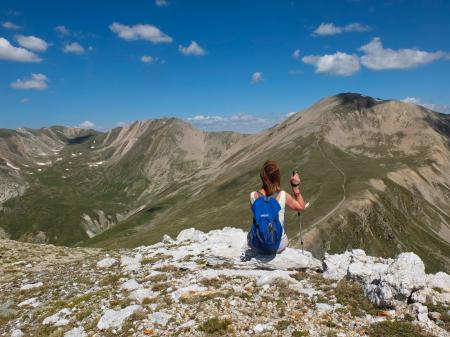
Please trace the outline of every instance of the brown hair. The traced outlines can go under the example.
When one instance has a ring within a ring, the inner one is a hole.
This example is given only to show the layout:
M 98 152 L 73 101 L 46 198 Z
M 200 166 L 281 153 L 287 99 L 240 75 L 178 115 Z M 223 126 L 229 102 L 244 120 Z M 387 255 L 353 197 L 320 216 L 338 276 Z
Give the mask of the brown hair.
M 260 172 L 260 176 L 263 186 L 262 186 L 266 193 L 266 195 L 271 195 L 276 192 L 280 192 L 280 171 L 278 165 L 273 161 L 267 160 L 264 164 Z

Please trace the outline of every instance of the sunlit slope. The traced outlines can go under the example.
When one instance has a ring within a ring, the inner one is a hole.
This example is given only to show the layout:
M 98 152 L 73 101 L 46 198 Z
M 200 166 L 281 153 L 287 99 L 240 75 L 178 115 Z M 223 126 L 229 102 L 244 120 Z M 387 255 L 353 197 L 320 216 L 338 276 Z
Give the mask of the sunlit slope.
M 449 117 L 420 107 L 397 101 L 381 100 L 355 94 L 340 94 L 323 100 L 272 128 L 253 135 L 242 135 L 230 132 L 210 133 L 197 130 L 187 123 L 174 119 L 140 122 L 105 133 L 96 133 L 79 143 L 62 146 L 61 155 L 64 159 L 25 179 L 29 186 L 21 197 L 12 198 L 5 202 L 0 224 L 13 238 L 25 239 L 39 231 L 46 233 L 48 241 L 61 244 L 117 247 L 124 246 L 130 247 L 157 242 L 164 234 L 175 235 L 183 228 L 194 227 L 204 230 L 229 226 L 248 228 L 250 224 L 249 193 L 259 186 L 259 168 L 266 159 L 276 160 L 281 167 L 283 188 L 289 191 L 289 176 L 294 168 L 302 174 L 302 192 L 311 205 L 302 216 L 306 246 L 317 254 L 351 248 L 362 248 L 374 255 L 391 256 L 401 251 L 412 250 L 419 254 L 430 269 L 448 269 L 450 258 L 450 184 Z M 287 215 L 287 231 L 292 244 L 297 244 L 299 228 L 297 214 L 292 212 Z M 73 160 L 72 152 L 83 154 Z M 101 163 L 95 167 L 89 167 L 88 163 Z M 69 159 L 73 166 L 67 171 Z M 96 235 L 88 240 L 88 233 Z

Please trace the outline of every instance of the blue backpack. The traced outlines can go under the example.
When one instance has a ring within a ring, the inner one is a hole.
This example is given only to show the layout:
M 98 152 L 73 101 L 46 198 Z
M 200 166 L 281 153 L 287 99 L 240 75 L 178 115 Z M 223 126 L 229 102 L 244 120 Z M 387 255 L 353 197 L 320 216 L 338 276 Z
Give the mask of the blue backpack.
M 249 245 L 258 252 L 270 254 L 276 253 L 280 245 L 283 232 L 283 228 L 279 219 L 279 212 L 281 209 L 280 205 L 276 199 L 277 192 L 269 196 L 265 196 L 258 191 L 259 196 L 254 202 L 252 206 L 253 218 L 253 223 L 247 238 Z

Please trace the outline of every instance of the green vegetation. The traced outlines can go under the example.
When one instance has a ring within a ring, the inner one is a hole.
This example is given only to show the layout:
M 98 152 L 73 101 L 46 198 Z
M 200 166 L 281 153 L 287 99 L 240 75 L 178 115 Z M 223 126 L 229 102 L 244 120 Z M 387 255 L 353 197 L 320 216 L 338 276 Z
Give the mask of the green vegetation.
M 385 321 L 373 324 L 372 324 L 369 330 L 369 337 L 430 337 L 430 335 L 425 332 L 419 327 L 410 322 L 400 321 Z
M 414 251 L 424 260 L 428 273 L 439 270 L 450 271 L 450 246 L 439 234 L 441 223 L 450 223 L 448 203 L 438 200 L 436 206 L 429 203 L 415 189 L 402 187 L 386 175 L 400 169 L 412 169 L 420 176 L 419 168 L 425 166 L 437 173 L 437 163 L 429 146 L 416 147 L 409 153 L 399 151 L 398 143 L 408 136 L 401 129 L 389 134 L 380 129 L 380 119 L 369 109 L 379 104 L 367 98 L 353 95 L 342 95 L 340 104 L 330 106 L 322 115 L 323 121 L 312 121 L 310 126 L 302 124 L 302 116 L 290 119 L 268 130 L 256 138 L 228 132 L 207 134 L 203 140 L 206 151 L 192 154 L 183 142 L 192 129 L 177 119 L 169 119 L 149 122 L 147 130 L 130 146 L 99 148 L 108 136 L 108 144 L 119 136 L 119 130 L 114 130 L 108 135 L 101 133 L 84 133 L 69 142 L 59 155 L 64 159 L 54 163 L 51 167 L 43 166 L 39 173 L 34 167 L 26 177 L 29 187 L 23 196 L 8 200 L 0 214 L 0 227 L 5 229 L 13 239 L 30 240 L 42 231 L 48 242 L 60 245 L 76 245 L 100 247 L 133 247 L 159 242 L 165 233 L 174 237 L 183 229 L 193 227 L 205 231 L 231 226 L 246 229 L 250 227 L 249 192 L 260 186 L 259 171 L 261 164 L 268 158 L 278 161 L 282 174 L 282 188 L 290 192 L 289 175 L 294 168 L 300 169 L 302 176 L 302 192 L 312 206 L 302 215 L 306 232 L 311 226 L 321 220 L 310 234 L 315 239 L 307 242 L 307 249 L 319 258 L 326 252 L 340 252 L 346 249 L 361 248 L 371 255 L 392 257 L 403 251 Z M 343 131 L 361 133 L 361 141 L 347 148 L 334 146 L 325 136 L 333 122 L 342 123 Z M 98 222 L 100 209 L 112 227 L 89 239 L 82 223 L 83 213 Z M 286 214 L 286 229 L 289 237 L 294 238 L 298 233 L 298 219 L 295 213 Z M 87 163 L 105 160 L 122 152 L 126 147 L 129 151 L 109 166 L 88 167 Z M 346 202 L 328 218 L 322 218 L 335 208 L 344 198 L 342 174 L 337 167 L 345 174 Z M 8 143 L 14 135 L 14 131 L 1 129 L 0 137 Z M 240 145 L 228 153 L 223 162 L 216 161 L 238 140 Z M 445 184 L 431 186 L 449 195 Z M 370 182 L 375 178 L 384 188 L 378 189 Z M 155 257 L 144 259 L 143 263 L 157 263 Z M 171 185 L 172 181 L 180 182 L 175 193 Z M 141 207 L 139 211 L 127 217 L 124 216 Z M 72 153 L 83 153 L 78 157 L 72 157 Z M 295 238 L 290 244 L 297 245 Z M 43 131 L 32 131 L 37 135 Z
M 344 280 L 339 281 L 335 290 L 335 294 L 337 302 L 348 307 L 352 315 L 357 316 L 362 316 L 366 314 L 366 313 L 374 315 L 377 312 L 377 308 L 370 302 L 364 294 L 360 284 L 342 279 Z
M 280 322 L 279 320 L 275 326 L 276 330 L 281 331 L 282 331 L 288 328 L 290 324 L 291 323 L 287 320 L 280 320 Z
M 224 318 L 226 319 L 220 319 L 216 317 L 209 319 L 201 324 L 198 329 L 209 334 L 214 334 L 216 335 L 225 333 L 229 328 L 232 323 L 231 320 Z
M 428 310 L 430 312 L 437 312 L 441 315 L 440 318 L 441 322 L 442 320 L 442 326 L 440 326 L 446 330 L 446 331 L 450 332 L 450 313 L 449 315 L 450 310 L 450 306 L 446 306 L 442 304 L 427 304 Z

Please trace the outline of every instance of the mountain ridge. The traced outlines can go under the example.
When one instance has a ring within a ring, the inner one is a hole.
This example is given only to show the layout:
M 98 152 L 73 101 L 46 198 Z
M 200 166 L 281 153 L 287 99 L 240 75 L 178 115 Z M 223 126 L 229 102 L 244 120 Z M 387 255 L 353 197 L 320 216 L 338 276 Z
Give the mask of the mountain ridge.
M 131 247 L 160 240 L 163 234 L 173 234 L 190 225 L 206 230 L 232 225 L 244 228 L 248 227 L 248 193 L 259 185 L 258 172 L 263 161 L 271 157 L 279 163 L 283 174 L 282 187 L 289 190 L 288 175 L 294 168 L 300 168 L 303 178 L 303 193 L 312 206 L 304 215 L 307 246 L 319 255 L 326 251 L 339 251 L 347 247 L 367 249 L 370 254 L 392 256 L 406 249 L 415 251 L 433 268 L 448 265 L 450 253 L 450 192 L 449 117 L 419 106 L 392 100 L 382 100 L 352 93 L 345 93 L 326 98 L 270 128 L 252 135 L 233 132 L 208 132 L 197 129 L 187 122 L 174 118 L 140 121 L 102 133 L 92 130 L 26 131 L 27 138 L 11 145 L 10 137 L 0 137 L 1 179 L 8 181 L 12 192 L 3 205 L 0 227 L 12 238 L 28 240 L 39 237 L 44 241 L 70 245 L 119 246 Z M 288 216 L 287 231 L 295 246 L 298 229 L 295 217 Z M 5 155 L 18 146 L 22 148 L 24 166 Z M 62 144 L 61 132 L 77 139 L 73 144 Z M 41 202 L 42 211 L 34 211 L 28 216 L 22 214 Z M 52 225 L 42 225 L 55 215 L 60 214 Z M 15 167 L 18 171 L 6 165 L 5 160 Z M 48 156 L 40 156 L 40 151 L 46 152 Z
M 142 246 L 132 249 L 105 249 L 61 247 L 23 243 L 0 239 L 0 253 L 4 257 L 0 262 L 0 286 L 3 302 L 0 308 L 0 334 L 15 336 L 60 336 L 69 337 L 102 334 L 137 337 L 147 335 L 170 336 L 174 335 L 195 336 L 235 334 L 241 336 L 257 335 L 294 336 L 397 336 L 400 330 L 403 336 L 413 337 L 450 336 L 450 275 L 443 272 L 427 274 L 422 260 L 415 253 L 405 252 L 388 259 L 370 256 L 358 249 L 325 256 L 322 260 L 316 259 L 310 252 L 289 247 L 282 253 L 275 256 L 259 255 L 250 251 L 246 244 L 246 233 L 242 229 L 227 227 L 203 233 L 193 228 L 183 229 L 174 239 L 166 235 L 162 241 L 150 246 Z

